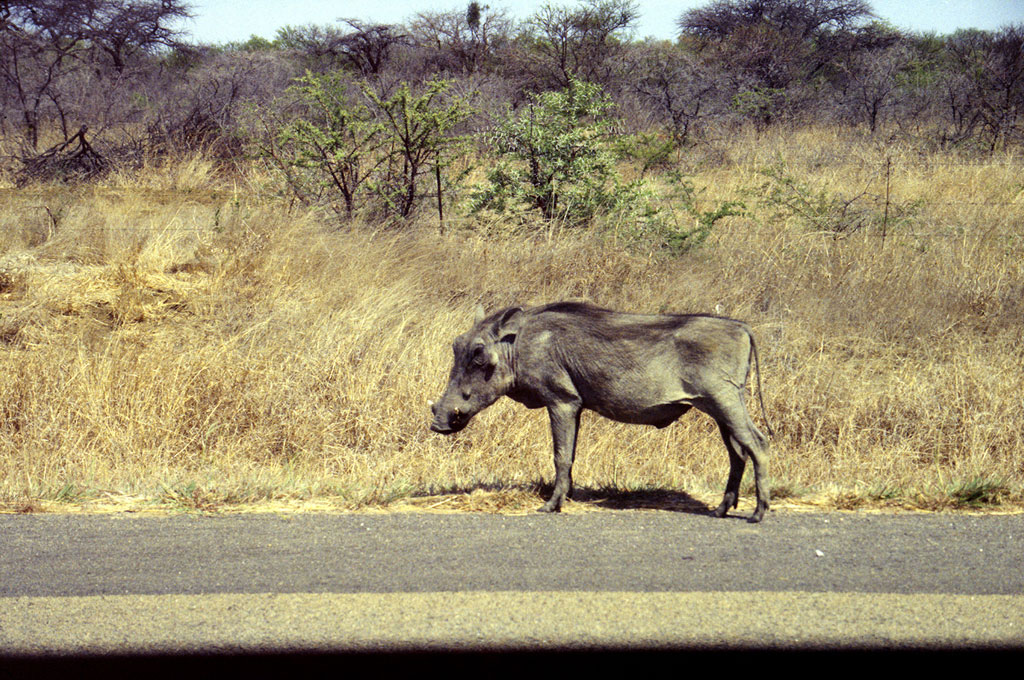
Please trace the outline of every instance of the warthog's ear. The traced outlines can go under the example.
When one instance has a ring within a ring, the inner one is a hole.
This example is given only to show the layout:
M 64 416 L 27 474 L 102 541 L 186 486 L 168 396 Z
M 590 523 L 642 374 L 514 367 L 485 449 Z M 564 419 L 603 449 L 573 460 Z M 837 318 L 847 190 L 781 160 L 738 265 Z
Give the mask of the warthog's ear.
M 523 310 L 517 306 L 504 311 L 495 328 L 495 337 L 502 342 L 514 342 L 515 338 L 519 331 L 523 317 Z

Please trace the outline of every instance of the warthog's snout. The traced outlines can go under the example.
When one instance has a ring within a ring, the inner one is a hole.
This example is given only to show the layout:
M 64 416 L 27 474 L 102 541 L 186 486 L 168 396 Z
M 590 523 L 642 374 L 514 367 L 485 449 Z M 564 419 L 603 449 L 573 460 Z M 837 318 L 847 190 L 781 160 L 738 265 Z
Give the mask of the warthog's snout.
M 433 417 L 430 425 L 430 429 L 435 432 L 442 434 L 452 434 L 465 428 L 472 416 L 464 413 L 457 408 L 449 410 L 441 407 L 439 403 L 428 401 Z

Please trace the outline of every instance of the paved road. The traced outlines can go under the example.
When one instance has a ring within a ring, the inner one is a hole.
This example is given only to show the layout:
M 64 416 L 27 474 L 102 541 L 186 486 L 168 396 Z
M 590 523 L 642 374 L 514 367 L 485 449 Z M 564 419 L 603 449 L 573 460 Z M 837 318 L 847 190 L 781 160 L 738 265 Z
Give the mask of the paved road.
M 0 515 L 0 649 L 6 654 L 312 651 L 316 650 L 777 648 L 1024 648 L 1024 515 L 994 516 L 774 512 L 760 525 L 675 512 L 620 511 L 558 516 L 438 515 L 434 514 L 169 516 L 109 515 Z

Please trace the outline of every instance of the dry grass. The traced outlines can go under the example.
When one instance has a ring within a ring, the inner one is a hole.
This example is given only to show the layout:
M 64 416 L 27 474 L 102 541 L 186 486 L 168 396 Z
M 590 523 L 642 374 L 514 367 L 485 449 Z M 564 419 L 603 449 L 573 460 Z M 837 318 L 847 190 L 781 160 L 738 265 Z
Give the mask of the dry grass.
M 1023 356 L 1021 332 L 1024 323 L 1024 163 L 1013 154 L 972 160 L 883 147 L 832 132 L 800 131 L 699 149 L 685 159 L 706 203 L 743 198 L 749 215 L 721 221 L 704 248 L 676 259 L 620 244 L 611 227 L 591 233 L 455 228 L 442 235 L 426 222 L 400 233 L 335 227 L 311 211 L 292 209 L 261 190 L 265 177 L 224 179 L 202 158 L 110 179 L 104 186 L 0 188 L 0 501 L 6 510 L 30 512 L 85 503 L 211 511 L 269 503 L 318 508 L 410 507 L 421 510 L 524 511 L 537 505 L 552 474 L 547 416 L 504 400 L 480 415 L 464 433 L 448 439 L 428 432 L 426 400 L 438 397 L 447 377 L 451 338 L 467 326 L 478 301 L 490 308 L 574 297 L 625 310 L 720 311 L 751 322 L 759 338 L 768 414 L 776 431 L 771 474 L 777 500 L 832 507 L 1019 507 L 1024 500 Z M 698 413 L 663 431 L 616 424 L 586 415 L 574 478 L 583 489 L 577 507 L 698 508 L 718 501 L 728 463 L 713 421 Z M 821 231 L 768 198 L 764 168 L 781 160 L 792 178 L 826 196 L 855 197 L 858 210 L 883 212 L 887 169 L 892 220 L 882 241 L 877 223 L 841 233 Z

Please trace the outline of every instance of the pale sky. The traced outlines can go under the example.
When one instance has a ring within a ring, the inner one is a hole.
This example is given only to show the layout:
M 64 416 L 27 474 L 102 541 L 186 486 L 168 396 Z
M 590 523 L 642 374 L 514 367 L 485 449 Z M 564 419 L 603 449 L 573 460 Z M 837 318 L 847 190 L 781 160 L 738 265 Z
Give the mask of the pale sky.
M 340 18 L 352 18 L 373 23 L 403 23 L 422 11 L 464 10 L 469 0 L 386 0 L 377 3 L 340 0 L 298 0 L 287 2 L 276 0 L 191 0 L 196 17 L 185 26 L 195 42 L 216 44 L 247 40 L 252 34 L 271 39 L 284 25 L 333 24 Z M 996 29 L 1007 24 L 1024 23 L 1024 0 L 868 0 L 876 14 L 896 27 L 921 32 L 951 33 L 961 28 Z M 641 14 L 634 36 L 673 39 L 677 34 L 676 21 L 685 10 L 709 4 L 709 0 L 642 0 L 638 3 Z M 491 0 L 480 4 L 504 8 L 515 18 L 524 19 L 545 4 L 576 6 L 572 0 Z

